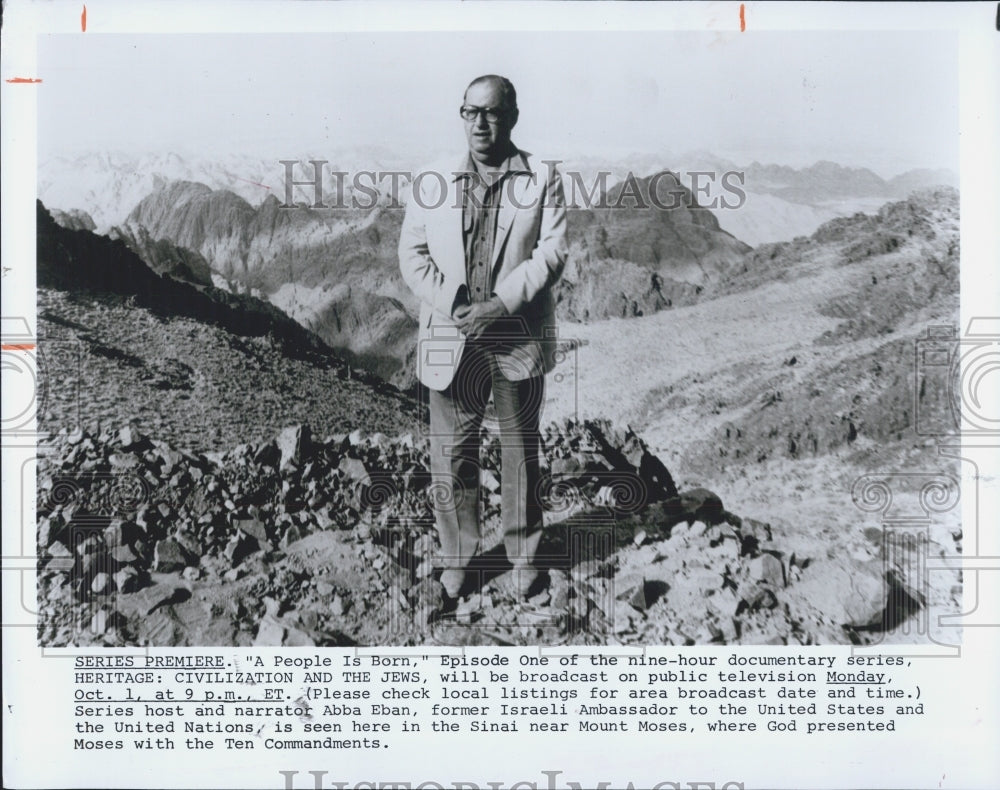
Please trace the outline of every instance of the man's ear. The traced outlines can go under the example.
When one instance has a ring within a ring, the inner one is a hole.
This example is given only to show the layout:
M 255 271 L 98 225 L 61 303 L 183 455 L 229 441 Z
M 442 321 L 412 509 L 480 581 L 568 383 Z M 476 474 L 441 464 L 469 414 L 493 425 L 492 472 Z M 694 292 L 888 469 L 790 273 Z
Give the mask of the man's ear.
M 510 114 L 510 127 L 512 130 L 515 126 L 519 117 L 519 110 L 515 107 Z

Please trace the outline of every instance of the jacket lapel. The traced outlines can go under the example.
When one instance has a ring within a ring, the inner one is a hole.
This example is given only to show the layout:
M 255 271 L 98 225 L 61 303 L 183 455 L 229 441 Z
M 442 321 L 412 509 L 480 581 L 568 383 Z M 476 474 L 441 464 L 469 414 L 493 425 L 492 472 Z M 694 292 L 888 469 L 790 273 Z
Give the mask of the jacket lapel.
M 446 187 L 447 197 L 441 205 L 429 212 L 435 223 L 437 243 L 432 251 L 432 255 L 437 266 L 446 274 L 464 281 L 466 276 L 465 267 L 465 252 L 463 222 L 463 213 L 461 203 L 461 179 L 456 179 L 454 173 L 442 173 Z M 455 167 L 455 172 L 465 171 L 464 164 Z

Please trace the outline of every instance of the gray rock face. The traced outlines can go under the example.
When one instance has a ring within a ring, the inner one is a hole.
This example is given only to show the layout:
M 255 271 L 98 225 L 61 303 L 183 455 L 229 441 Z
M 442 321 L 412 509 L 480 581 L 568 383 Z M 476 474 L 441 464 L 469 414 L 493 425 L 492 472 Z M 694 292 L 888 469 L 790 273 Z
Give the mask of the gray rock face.
M 311 446 L 311 434 L 308 426 L 300 425 L 286 428 L 277 436 L 277 444 L 280 454 L 280 464 L 283 469 L 290 464 L 300 465 L 308 454 Z
M 176 539 L 167 538 L 157 542 L 154 549 L 153 570 L 164 573 L 177 572 L 182 571 L 192 560 L 191 554 Z

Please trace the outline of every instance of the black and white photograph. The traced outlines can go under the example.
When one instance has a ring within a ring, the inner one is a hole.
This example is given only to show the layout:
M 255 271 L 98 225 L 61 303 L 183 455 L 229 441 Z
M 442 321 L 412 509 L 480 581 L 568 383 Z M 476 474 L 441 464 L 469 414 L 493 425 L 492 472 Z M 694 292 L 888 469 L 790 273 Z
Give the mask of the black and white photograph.
M 38 63 L 54 76 L 39 101 L 37 267 L 44 454 L 38 470 L 39 640 L 43 645 L 724 644 L 809 645 L 911 640 L 957 643 L 955 630 L 928 634 L 926 612 L 959 613 L 962 582 L 957 572 L 924 578 L 919 555 L 961 555 L 957 461 L 936 456 L 937 425 L 951 417 L 938 369 L 914 369 L 915 349 L 957 337 L 960 265 L 956 40 L 929 33 L 598 34 L 550 33 L 111 37 L 92 59 L 90 39 L 41 41 Z M 887 531 L 877 517 L 890 486 L 926 523 Z M 310 53 L 291 90 L 284 65 Z M 887 481 L 890 472 L 915 469 L 927 474 Z
M 456 767 L 487 747 L 474 733 L 577 732 L 631 733 L 628 714 L 654 715 L 638 731 L 702 732 L 701 715 L 752 738 L 834 738 L 833 731 L 931 729 L 934 695 L 958 700 L 968 678 L 950 677 L 935 691 L 897 676 L 920 657 L 953 667 L 996 620 L 993 520 L 999 321 L 990 258 L 996 235 L 980 195 L 996 186 L 996 153 L 980 148 L 997 100 L 972 109 L 965 85 L 975 53 L 965 27 L 934 25 L 939 4 L 901 4 L 872 24 L 810 20 L 810 4 L 423 4 L 427 19 L 391 4 L 260 4 L 275 26 L 233 20 L 231 3 L 148 16 L 110 2 L 37 9 L 30 60 L 7 53 L 4 114 L 33 107 L 35 140 L 4 130 L 4 167 L 16 160 L 35 192 L 4 217 L 4 272 L 35 300 L 4 298 L 4 443 L 5 500 L 19 501 L 21 526 L 5 527 L 5 599 L 5 621 L 49 663 L 74 657 L 76 750 L 169 749 L 154 732 L 227 766 L 246 748 L 271 761 L 260 786 L 349 787 L 319 776 L 350 748 L 352 776 L 388 778 L 373 756 L 423 727 L 472 739 Z M 508 761 L 512 776 L 548 787 L 597 741 L 579 734 L 548 763 Z M 431 676 L 427 707 L 377 705 L 339 708 L 351 685 L 415 690 Z M 183 667 L 174 683 L 215 683 L 175 701 L 163 676 L 116 678 L 108 667 Z M 768 772 L 754 755 L 744 775 L 716 766 L 712 787 L 751 787 Z M 612 675 L 650 707 L 625 706 L 602 669 L 624 654 L 635 671 Z M 989 787 L 990 760 L 950 785 L 940 770 L 920 787 Z M 898 787 L 864 755 L 843 776 Z M 606 757 L 615 788 L 655 773 Z M 181 772 L 161 786 L 225 786 L 222 774 L 182 785 Z M 309 764 L 289 755 L 307 747 L 329 752 Z M 284 701 L 268 718 L 240 705 Z M 129 773 L 116 781 L 154 787 L 157 778 Z M 215 697 L 245 681 L 253 697 Z M 796 786 L 833 786 L 795 773 Z M 251 761 L 229 776 L 245 784 Z

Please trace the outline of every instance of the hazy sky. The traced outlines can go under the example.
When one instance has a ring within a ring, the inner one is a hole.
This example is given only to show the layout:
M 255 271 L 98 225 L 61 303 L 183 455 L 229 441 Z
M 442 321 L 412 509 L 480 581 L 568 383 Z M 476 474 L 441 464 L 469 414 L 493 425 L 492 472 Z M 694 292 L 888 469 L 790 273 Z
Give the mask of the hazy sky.
M 915 166 L 958 168 L 958 70 L 956 37 L 928 32 L 758 32 L 752 35 L 688 32 L 614 33 L 402 33 L 287 35 L 51 35 L 39 37 L 39 157 L 91 150 L 141 152 L 172 151 L 210 156 L 232 151 L 279 158 L 367 145 L 379 146 L 419 165 L 426 156 L 465 145 L 457 109 L 465 86 L 473 76 L 494 71 L 512 78 L 518 90 L 521 119 L 513 139 L 529 151 L 565 158 L 585 154 L 602 157 L 634 153 L 670 154 L 703 149 L 745 164 L 752 160 L 801 165 L 824 159 L 871 167 L 885 177 Z

